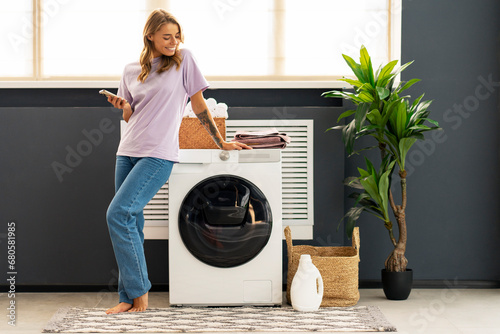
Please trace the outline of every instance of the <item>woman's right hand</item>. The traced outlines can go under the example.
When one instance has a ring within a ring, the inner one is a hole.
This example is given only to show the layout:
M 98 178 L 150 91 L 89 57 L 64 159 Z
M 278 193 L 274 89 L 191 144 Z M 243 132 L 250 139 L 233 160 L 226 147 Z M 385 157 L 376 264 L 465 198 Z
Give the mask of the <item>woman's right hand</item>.
M 133 111 L 129 103 L 124 99 L 120 97 L 114 97 L 108 96 L 108 102 L 112 104 L 115 108 L 124 110 L 123 111 L 123 119 L 127 122 L 128 122 L 133 112 Z

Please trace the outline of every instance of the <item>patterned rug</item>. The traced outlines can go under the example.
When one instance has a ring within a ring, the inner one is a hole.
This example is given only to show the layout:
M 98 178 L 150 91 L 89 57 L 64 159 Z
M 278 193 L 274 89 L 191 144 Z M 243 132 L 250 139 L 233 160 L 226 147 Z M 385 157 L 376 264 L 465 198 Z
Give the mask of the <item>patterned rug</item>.
M 298 312 L 289 307 L 276 308 L 264 307 L 239 307 L 215 308 L 179 307 L 150 309 L 146 312 L 138 313 L 123 313 L 111 315 L 105 315 L 105 309 L 87 308 L 62 308 L 53 317 L 42 332 L 47 333 L 125 333 L 129 332 L 144 333 L 159 333 L 222 332 L 385 332 L 393 332 L 397 329 L 391 325 L 377 307 L 371 306 L 356 306 L 343 308 L 322 308 L 315 312 Z

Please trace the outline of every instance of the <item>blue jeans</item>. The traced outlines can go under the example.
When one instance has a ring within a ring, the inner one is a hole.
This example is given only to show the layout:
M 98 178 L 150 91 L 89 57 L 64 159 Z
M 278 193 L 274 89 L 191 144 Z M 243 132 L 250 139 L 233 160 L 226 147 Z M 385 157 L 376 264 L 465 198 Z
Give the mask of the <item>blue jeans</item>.
M 118 289 L 120 301 L 133 304 L 133 299 L 143 295 L 152 287 L 148 276 L 143 244 L 144 240 L 143 230 L 144 226 L 144 220 L 143 209 L 169 178 L 174 162 L 150 157 L 140 158 L 121 156 L 117 156 L 115 175 L 115 195 L 107 211 L 107 220 L 109 232 L 119 270 Z

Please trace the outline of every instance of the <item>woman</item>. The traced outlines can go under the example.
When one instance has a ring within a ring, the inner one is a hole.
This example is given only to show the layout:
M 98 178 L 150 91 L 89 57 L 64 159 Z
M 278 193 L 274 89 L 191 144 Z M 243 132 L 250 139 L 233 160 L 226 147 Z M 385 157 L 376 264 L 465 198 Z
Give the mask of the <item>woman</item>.
M 157 9 L 150 14 L 144 29 L 144 47 L 139 61 L 126 66 L 118 90 L 118 97 L 108 97 L 108 101 L 115 107 L 123 110 L 123 118 L 129 124 L 120 142 L 117 154 L 115 177 L 115 195 L 107 211 L 107 219 L 109 231 L 119 271 L 118 291 L 119 295 L 119 304 L 107 310 L 107 314 L 123 312 L 138 312 L 146 310 L 148 303 L 148 291 L 152 287 L 148 277 L 143 245 L 144 239 L 143 231 L 144 223 L 143 209 L 146 205 L 168 179 L 174 163 L 178 161 L 178 133 L 187 99 L 191 98 L 192 108 L 201 122 L 221 149 L 227 150 L 251 148 L 241 143 L 225 141 L 217 129 L 205 103 L 202 93 L 208 86 L 191 53 L 185 49 L 179 50 L 179 45 L 183 40 L 183 33 L 180 25 L 174 17 L 163 9 Z

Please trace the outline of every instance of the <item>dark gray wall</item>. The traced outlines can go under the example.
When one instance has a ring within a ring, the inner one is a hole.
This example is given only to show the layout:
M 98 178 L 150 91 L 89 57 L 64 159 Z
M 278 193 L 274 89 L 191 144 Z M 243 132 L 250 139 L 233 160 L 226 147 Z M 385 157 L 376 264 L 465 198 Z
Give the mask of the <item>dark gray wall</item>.
M 421 279 L 444 278 L 500 280 L 500 267 L 489 265 L 500 262 L 499 172 L 499 126 L 500 96 L 499 92 L 500 76 L 500 2 L 495 0 L 467 1 L 448 1 L 411 1 L 405 4 L 403 20 L 404 24 L 403 38 L 413 43 L 403 43 L 402 57 L 405 62 L 414 59 L 415 63 L 404 73 L 403 80 L 415 77 L 423 80 L 413 91 L 415 97 L 421 92 L 426 92 L 426 98 L 435 100 L 433 106 L 434 116 L 444 128 L 444 135 L 431 140 L 419 150 L 423 159 L 416 154 L 410 156 L 410 162 L 416 167 L 410 190 L 417 192 L 414 196 L 420 200 L 412 204 L 407 211 L 415 225 L 410 229 L 412 237 L 408 254 Z
M 105 211 L 114 191 L 114 155 L 119 139 L 118 115 L 109 108 L 0 108 L 2 122 L 0 126 L 2 159 L 0 179 L 1 197 L 0 212 L 1 232 L 6 233 L 7 221 L 16 221 L 16 264 L 18 284 L 103 284 L 108 282 L 112 270 L 115 266 L 105 220 Z M 6 240 L 2 237 L 2 268 L 6 268 Z M 92 143 L 84 133 L 92 133 Z M 1 275 L 6 275 L 7 270 L 3 270 Z M 59 171 L 55 172 L 54 163 Z
M 433 100 L 431 117 L 439 122 L 444 131 L 430 136 L 427 141 L 416 146 L 408 157 L 409 162 L 407 222 L 408 226 L 408 243 L 407 256 L 410 268 L 414 269 L 416 279 L 424 280 L 429 279 L 442 281 L 446 279 L 471 280 L 500 280 L 500 267 L 495 264 L 500 262 L 499 173 L 499 135 L 500 27 L 500 2 L 483 0 L 474 2 L 462 0 L 416 1 L 403 1 L 403 23 L 402 62 L 415 61 L 403 74 L 402 79 L 421 78 L 421 82 L 412 87 L 410 94 L 414 98 L 425 92 L 425 98 Z M 387 233 L 378 221 L 365 217 L 361 223 L 362 256 L 360 267 L 360 277 L 367 279 L 379 279 L 378 272 L 390 250 Z M 346 162 L 346 174 L 354 173 L 354 162 L 348 158 Z
M 500 281 L 500 250 L 498 174 L 499 166 L 499 71 L 500 2 L 491 0 L 472 1 L 417 1 L 403 0 L 403 37 L 402 62 L 416 60 L 403 74 L 404 81 L 414 77 L 422 79 L 410 92 L 414 98 L 424 91 L 428 99 L 434 99 L 431 117 L 439 121 L 444 131 L 416 147 L 408 157 L 410 165 L 407 219 L 409 232 L 407 257 L 417 280 L 431 280 L 444 283 L 446 279 L 485 281 Z M 91 90 L 41 90 L 0 90 L 0 130 L 0 267 L 6 268 L 6 230 L 8 221 L 15 220 L 17 224 L 17 283 L 23 285 L 77 285 L 97 285 L 109 290 L 116 281 L 116 270 L 105 222 L 106 207 L 113 194 L 114 155 L 118 141 L 118 116 Z M 323 133 L 324 129 L 333 125 L 339 113 L 338 102 L 319 98 L 319 92 L 304 90 L 281 92 L 266 90 L 214 90 L 206 93 L 234 107 L 233 119 L 272 117 L 273 110 L 286 110 L 297 117 L 315 119 L 315 244 L 322 245 L 349 242 L 335 231 L 338 220 L 350 202 L 342 196 L 341 178 L 355 173 L 356 159 L 344 159 L 338 133 Z M 385 258 L 391 250 L 386 231 L 378 221 L 364 216 L 361 222 L 361 252 L 360 277 L 362 281 L 377 280 Z M 152 281 L 158 286 L 167 282 L 167 243 L 163 241 L 147 241 L 145 246 Z M 72 161 L 72 171 L 63 175 L 61 183 L 51 165 L 55 161 L 65 164 L 68 147 L 89 155 Z M 85 131 L 101 128 L 103 139 L 85 147 Z M 0 278 L 6 275 L 7 270 L 2 269 Z

